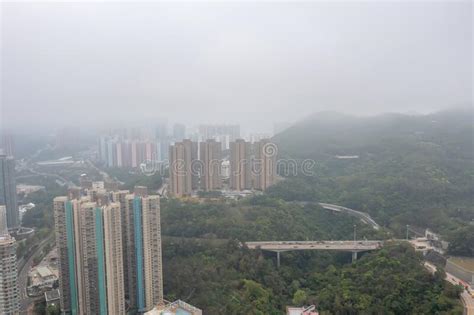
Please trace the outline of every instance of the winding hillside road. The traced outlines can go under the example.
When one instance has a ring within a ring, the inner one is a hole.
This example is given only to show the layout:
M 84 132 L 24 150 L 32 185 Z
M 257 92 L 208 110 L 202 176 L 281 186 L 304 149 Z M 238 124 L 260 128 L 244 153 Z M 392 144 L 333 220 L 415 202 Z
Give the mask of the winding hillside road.
M 464 306 L 465 310 L 465 315 L 474 315 L 474 298 L 465 290 L 464 289 L 461 295 L 461 300 Z M 460 279 L 455 276 L 451 274 L 446 272 L 446 276 L 445 280 L 449 282 L 454 285 L 458 285 L 460 280 Z M 432 273 L 436 272 L 437 268 L 436 266 L 428 262 L 425 262 L 424 265 L 426 269 Z
M 303 205 L 318 205 L 327 210 L 329 210 L 337 212 L 343 212 L 347 213 L 347 214 L 358 218 L 363 221 L 363 222 L 372 226 L 375 230 L 379 230 L 381 228 L 379 224 L 367 213 L 352 209 L 338 205 L 333 204 L 316 202 L 310 201 L 295 201 L 296 204 Z
M 364 212 L 359 211 L 355 210 L 345 207 L 337 205 L 324 203 L 319 203 L 319 205 L 325 209 L 335 211 L 348 213 L 348 214 L 359 218 L 366 223 L 371 225 L 375 230 L 379 230 L 380 229 L 380 225 L 373 220 L 370 215 Z

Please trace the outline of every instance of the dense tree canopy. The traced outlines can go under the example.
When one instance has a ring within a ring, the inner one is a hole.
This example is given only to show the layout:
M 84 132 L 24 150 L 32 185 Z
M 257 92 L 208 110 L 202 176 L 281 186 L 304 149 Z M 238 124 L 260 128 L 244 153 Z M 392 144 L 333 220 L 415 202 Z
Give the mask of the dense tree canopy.
M 351 265 L 351 254 L 313 251 L 289 252 L 282 253 L 282 264 L 280 268 L 276 267 L 274 253 L 248 249 L 240 242 L 251 240 L 292 240 L 351 239 L 353 223 L 360 225 L 360 235 L 369 238 L 385 237 L 385 232 L 378 232 L 346 215 L 325 210 L 315 206 L 301 206 L 266 196 L 260 196 L 236 202 L 184 203 L 176 200 L 162 201 L 162 222 L 165 289 L 168 299 L 181 298 L 204 309 L 205 314 L 283 314 L 286 306 L 315 304 L 325 314 L 383 313 L 388 314 L 462 314 L 462 308 L 457 299 L 459 292 L 437 275 L 430 275 L 422 266 L 422 258 L 408 245 L 392 244 L 377 252 L 363 254 L 358 262 Z
M 451 254 L 462 256 L 469 256 L 474 257 L 474 225 L 469 225 L 471 226 L 466 226 L 455 230 L 449 234 L 448 238 L 449 244 L 449 250 Z
M 224 201 L 204 203 L 183 203 L 176 200 L 163 201 L 162 222 L 164 222 L 161 233 L 171 236 L 226 239 L 237 239 L 241 241 L 290 240 L 314 240 L 353 239 L 353 225 L 357 224 L 359 238 L 380 239 L 386 236 L 383 231 L 375 231 L 369 226 L 356 219 L 341 213 L 336 213 L 323 209 L 316 205 L 308 205 L 304 206 L 265 196 L 257 196 L 252 198 L 236 202 L 228 202 Z

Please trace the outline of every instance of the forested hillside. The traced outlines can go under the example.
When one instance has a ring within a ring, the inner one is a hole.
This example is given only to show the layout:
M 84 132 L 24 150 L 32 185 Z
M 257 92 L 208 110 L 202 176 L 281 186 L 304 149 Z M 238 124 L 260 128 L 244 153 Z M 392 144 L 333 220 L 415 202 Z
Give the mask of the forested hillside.
M 289 200 L 315 200 L 323 202 L 332 202 L 370 213 L 378 222 L 401 234 L 407 224 L 420 227 L 430 227 L 446 236 L 448 240 L 455 240 L 456 246 L 451 248 L 454 254 L 465 255 L 474 255 L 473 243 L 461 238 L 459 233 L 474 235 L 474 146 L 473 142 L 474 128 L 474 118 L 472 109 L 459 109 L 418 116 L 388 114 L 372 117 L 356 117 L 332 113 L 315 114 L 273 138 L 278 145 L 281 158 L 314 159 L 316 163 L 314 176 L 299 175 L 288 179 L 271 188 L 269 194 Z M 339 156 L 358 156 L 358 158 L 344 159 Z
M 261 196 L 237 202 L 185 203 L 174 200 L 163 200 L 162 207 L 163 261 L 166 298 L 170 300 L 181 298 L 203 309 L 205 314 L 252 315 L 284 314 L 285 306 L 315 304 L 322 314 L 462 314 L 462 308 L 458 299 L 459 289 L 442 280 L 442 274 L 431 275 L 423 268 L 421 255 L 416 253 L 409 245 L 397 244 L 387 245 L 383 250 L 363 254 L 356 264 L 351 264 L 351 254 L 325 251 L 282 252 L 281 268 L 276 267 L 274 253 L 246 249 L 240 242 L 251 240 L 291 240 L 352 239 L 353 224 L 357 224 L 359 238 L 383 238 L 383 232 L 378 232 L 347 215 L 328 211 L 315 206 L 300 206 L 267 196 Z
M 368 225 L 363 224 L 357 219 L 342 213 L 335 213 L 321 208 L 315 205 L 309 205 L 303 206 L 286 202 L 282 200 L 265 196 L 257 196 L 237 202 L 222 201 L 207 203 L 183 203 L 176 200 L 163 201 L 167 210 L 162 213 L 163 224 L 162 229 L 163 234 L 169 236 L 192 238 L 221 239 L 237 239 L 241 241 L 318 240 L 341 240 L 352 239 L 354 224 L 358 224 L 358 234 L 360 238 L 375 239 L 383 239 L 385 236 L 383 232 L 374 230 Z

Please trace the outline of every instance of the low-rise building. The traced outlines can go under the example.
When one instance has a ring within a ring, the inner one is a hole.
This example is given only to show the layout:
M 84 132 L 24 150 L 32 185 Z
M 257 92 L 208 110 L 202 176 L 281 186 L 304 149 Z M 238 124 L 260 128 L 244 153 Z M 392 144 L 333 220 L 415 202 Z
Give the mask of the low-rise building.
M 149 311 L 144 314 L 146 315 L 202 315 L 202 310 L 198 309 L 198 308 L 180 300 L 172 302 L 165 301 L 164 305 L 159 305 Z
M 44 293 L 53 289 L 58 281 L 58 271 L 55 266 L 50 260 L 54 252 L 48 254 L 37 267 L 33 268 L 29 273 L 30 281 L 31 285 L 27 289 L 28 295 L 33 296 L 39 296 L 44 294 Z
M 59 305 L 60 301 L 60 293 L 59 289 L 55 289 L 55 290 L 46 291 L 44 294 L 47 306 L 54 306 Z
M 319 313 L 316 309 L 314 305 L 310 305 L 312 306 L 302 307 L 287 307 L 286 310 L 286 315 L 319 315 Z
M 36 268 L 36 273 L 39 281 L 42 282 L 47 282 L 57 280 L 57 276 L 53 273 L 49 267 L 45 266 L 40 266 Z
M 35 192 L 43 190 L 45 190 L 45 186 L 37 185 L 21 184 L 17 184 L 16 188 L 17 194 L 21 194 L 28 195 Z

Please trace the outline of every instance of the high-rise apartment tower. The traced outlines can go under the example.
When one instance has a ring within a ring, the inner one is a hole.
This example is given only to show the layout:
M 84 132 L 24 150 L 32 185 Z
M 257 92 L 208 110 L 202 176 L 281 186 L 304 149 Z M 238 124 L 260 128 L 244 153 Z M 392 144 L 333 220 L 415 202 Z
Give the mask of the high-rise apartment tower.
M 222 152 L 221 147 L 221 143 L 217 142 L 214 140 L 208 140 L 205 142 L 200 142 L 200 154 L 201 168 L 200 172 L 201 174 L 200 179 L 201 189 L 205 191 L 210 191 L 217 190 L 222 188 L 221 173 L 221 156 Z
M 252 165 L 252 172 L 254 180 L 253 187 L 258 190 L 265 191 L 267 188 L 275 183 L 276 172 L 277 168 L 277 146 L 268 139 L 262 139 L 254 144 L 254 157 Z
M 81 191 L 77 189 L 71 190 L 68 196 L 54 198 L 54 213 L 56 229 L 56 241 L 59 259 L 61 311 L 70 314 L 125 314 L 127 304 L 129 310 L 142 313 L 163 302 L 160 209 L 159 196 L 148 196 L 146 187 L 137 187 L 132 195 L 129 191 L 107 191 L 102 188 Z
M 170 191 L 173 196 L 180 197 L 190 195 L 192 194 L 193 190 L 197 189 L 198 179 L 197 169 L 194 169 L 197 163 L 197 143 L 191 141 L 191 140 L 186 139 L 181 142 L 178 142 L 170 146 L 169 153 L 169 165 L 170 187 Z
M 252 180 L 251 175 L 251 148 L 250 143 L 245 141 L 242 139 L 237 139 L 236 141 L 230 143 L 230 187 L 235 190 L 241 191 L 242 190 L 251 189 Z
M 4 205 L 6 209 L 7 222 L 8 228 L 13 229 L 17 228 L 19 225 L 19 212 L 17 204 L 16 186 L 15 177 L 15 162 L 13 157 L 7 156 L 3 154 L 0 154 L 0 205 Z

